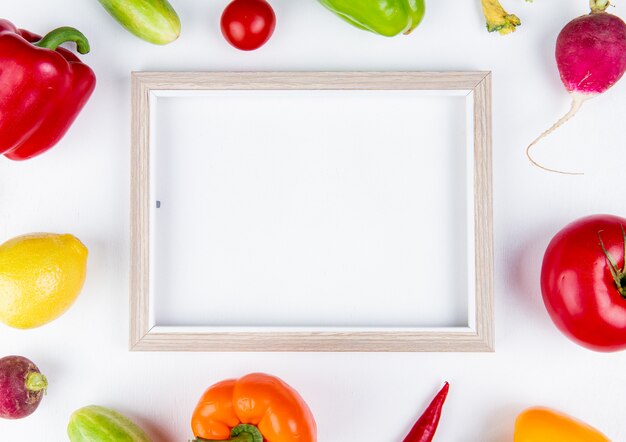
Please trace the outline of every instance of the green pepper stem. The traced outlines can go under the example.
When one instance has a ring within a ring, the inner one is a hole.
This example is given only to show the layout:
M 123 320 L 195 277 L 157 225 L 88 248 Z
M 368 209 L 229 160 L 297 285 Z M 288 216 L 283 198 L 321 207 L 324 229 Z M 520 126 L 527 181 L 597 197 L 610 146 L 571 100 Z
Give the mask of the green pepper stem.
M 242 433 L 240 435 L 221 442 L 254 442 L 254 440 L 253 436 L 249 433 Z M 194 442 L 216 442 L 216 441 L 199 438 L 195 438 Z
M 230 439 L 231 442 L 233 441 L 240 442 L 252 442 L 254 441 L 254 437 L 249 433 L 242 433 L 240 435 Z
M 592 13 L 598 13 L 605 12 L 605 11 L 610 5 L 610 0 L 590 0 L 590 6 Z
M 91 50 L 86 36 L 76 29 L 71 27 L 60 27 L 50 32 L 39 41 L 34 44 L 35 46 L 52 50 L 55 50 L 63 43 L 71 41 L 76 43 L 77 51 L 81 54 L 86 54 Z
M 43 390 L 45 395 L 48 384 L 46 377 L 42 374 L 38 372 L 29 372 L 26 378 L 25 385 L 28 391 L 38 392 Z
M 264 439 L 263 436 L 256 426 L 247 424 L 239 424 L 231 430 L 231 438 L 227 440 L 221 442 L 263 442 Z M 216 441 L 200 438 L 196 438 L 191 442 L 218 442 Z
M 482 7 L 486 22 L 488 32 L 498 32 L 502 35 L 505 35 L 515 31 L 517 26 L 521 25 L 521 21 L 516 15 L 507 13 L 498 0 L 481 0 Z

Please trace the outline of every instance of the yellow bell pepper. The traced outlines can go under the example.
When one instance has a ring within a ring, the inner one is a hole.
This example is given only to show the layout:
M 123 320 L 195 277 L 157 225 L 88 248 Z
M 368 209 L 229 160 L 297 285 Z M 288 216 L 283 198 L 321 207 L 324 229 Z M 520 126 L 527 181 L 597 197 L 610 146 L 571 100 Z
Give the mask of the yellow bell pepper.
M 562 413 L 547 408 L 535 407 L 523 411 L 517 418 L 515 424 L 514 442 L 612 442 L 607 437 L 594 428 L 584 423 Z

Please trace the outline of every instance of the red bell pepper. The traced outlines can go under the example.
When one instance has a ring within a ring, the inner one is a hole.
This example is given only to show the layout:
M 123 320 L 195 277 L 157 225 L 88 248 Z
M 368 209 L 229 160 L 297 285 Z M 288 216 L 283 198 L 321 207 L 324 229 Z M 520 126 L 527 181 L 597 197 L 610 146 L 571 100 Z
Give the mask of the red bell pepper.
M 40 154 L 54 146 L 65 134 L 93 92 L 96 80 L 94 72 L 69 50 L 59 47 L 60 44 L 70 41 L 75 42 L 79 53 L 84 54 L 89 52 L 89 44 L 85 36 L 74 28 L 64 27 L 52 31 L 43 38 L 26 30 L 18 29 L 7 20 L 0 19 L 0 153 L 13 160 L 25 160 Z

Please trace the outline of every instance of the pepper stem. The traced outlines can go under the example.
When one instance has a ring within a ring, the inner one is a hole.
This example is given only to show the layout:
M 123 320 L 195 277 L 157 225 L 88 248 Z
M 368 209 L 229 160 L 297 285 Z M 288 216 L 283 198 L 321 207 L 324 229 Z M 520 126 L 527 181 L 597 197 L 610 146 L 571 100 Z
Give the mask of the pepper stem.
M 616 262 L 613 257 L 609 254 L 605 246 L 601 237 L 601 231 L 597 233 L 600 241 L 600 245 L 606 258 L 609 265 L 609 269 L 616 285 L 618 291 L 623 298 L 626 298 L 626 232 L 622 224 L 620 226 L 624 243 L 624 269 L 619 269 Z
M 263 436 L 256 426 L 247 424 L 239 424 L 231 430 L 231 438 L 224 442 L 263 442 L 264 440 Z M 201 438 L 196 438 L 193 442 L 217 442 Z
M 488 32 L 498 32 L 502 35 L 508 34 L 515 31 L 517 26 L 521 25 L 521 21 L 517 16 L 506 12 L 498 0 L 481 0 L 482 7 L 486 22 Z
M 610 5 L 610 0 L 590 0 L 590 6 L 592 13 L 600 13 L 605 11 Z
M 34 44 L 35 46 L 52 50 L 56 50 L 61 44 L 70 41 L 76 42 L 77 50 L 80 54 L 86 54 L 91 50 L 86 36 L 76 29 L 71 27 L 60 27 L 50 32 L 39 41 Z
M 26 378 L 25 385 L 28 391 L 38 392 L 43 390 L 45 395 L 48 384 L 46 377 L 42 374 L 38 372 L 29 372 Z

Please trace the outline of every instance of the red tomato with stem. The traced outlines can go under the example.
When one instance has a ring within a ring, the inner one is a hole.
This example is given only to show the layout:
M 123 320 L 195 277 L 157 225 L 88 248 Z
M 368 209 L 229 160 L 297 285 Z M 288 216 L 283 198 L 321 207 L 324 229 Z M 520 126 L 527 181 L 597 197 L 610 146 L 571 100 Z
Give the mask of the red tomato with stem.
M 541 286 L 544 302 L 549 314 L 558 328 L 571 339 L 579 344 L 592 350 L 608 352 L 626 349 L 626 266 L 624 260 L 626 253 L 626 219 L 610 215 L 595 215 L 580 219 L 566 226 L 551 241 L 545 253 L 541 273 Z
M 273 10 L 269 3 L 265 0 L 233 0 L 225 9 L 221 18 L 221 29 L 224 36 L 231 45 L 241 50 L 254 50 L 260 47 L 266 43 L 272 35 L 275 28 L 276 18 Z

